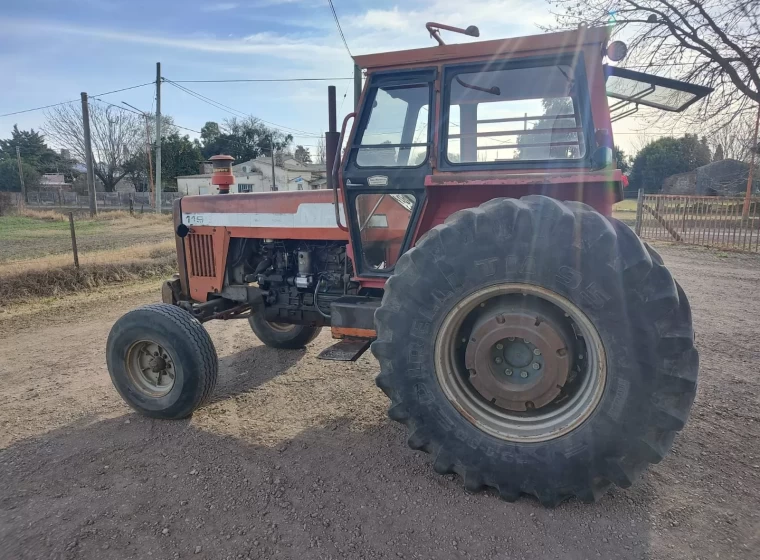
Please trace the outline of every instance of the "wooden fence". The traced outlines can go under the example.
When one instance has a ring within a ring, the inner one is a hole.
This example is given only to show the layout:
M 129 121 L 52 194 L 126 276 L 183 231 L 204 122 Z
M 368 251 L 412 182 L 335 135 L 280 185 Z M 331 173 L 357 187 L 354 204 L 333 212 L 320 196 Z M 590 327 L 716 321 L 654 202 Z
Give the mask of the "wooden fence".
M 727 198 L 715 196 L 688 196 L 640 194 L 637 205 L 636 232 L 643 240 L 666 240 L 689 244 L 750 252 L 759 252 L 760 240 L 760 199 L 751 198 L 748 216 L 743 216 L 744 198 Z

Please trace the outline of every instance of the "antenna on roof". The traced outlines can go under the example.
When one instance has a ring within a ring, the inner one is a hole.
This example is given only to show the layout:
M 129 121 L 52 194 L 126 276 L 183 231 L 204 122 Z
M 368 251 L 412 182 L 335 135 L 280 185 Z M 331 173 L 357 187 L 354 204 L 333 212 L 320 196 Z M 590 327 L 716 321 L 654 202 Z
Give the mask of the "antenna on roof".
M 426 27 L 431 36 L 437 41 L 439 45 L 444 45 L 446 44 L 442 39 L 439 34 L 441 30 L 445 30 L 470 36 L 475 37 L 479 37 L 479 29 L 475 26 L 470 26 L 465 29 L 432 22 L 426 23 Z

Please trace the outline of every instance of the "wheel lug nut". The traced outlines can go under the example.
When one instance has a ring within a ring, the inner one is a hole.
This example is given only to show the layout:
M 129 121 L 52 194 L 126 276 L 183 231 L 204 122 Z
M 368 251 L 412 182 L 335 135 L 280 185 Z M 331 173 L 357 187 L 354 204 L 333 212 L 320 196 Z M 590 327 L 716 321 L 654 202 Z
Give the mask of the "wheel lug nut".
M 505 373 L 507 376 L 511 376 L 513 375 L 513 371 L 510 369 L 505 369 Z
M 521 377 L 523 378 L 527 378 L 528 376 L 528 372 L 526 371 L 522 371 L 520 374 Z
M 540 364 L 536 363 L 534 363 L 533 362 L 532 367 L 534 370 L 538 370 L 540 368 Z
M 496 343 L 496 347 L 498 350 L 502 350 L 503 349 L 503 345 L 502 343 L 498 343 L 497 345 Z
M 510 341 L 514 341 L 515 339 L 515 337 L 508 337 L 509 342 Z
M 533 351 L 534 355 L 539 356 L 541 355 L 541 351 L 537 348 L 533 348 L 535 349 Z
M 503 360 L 501 359 L 503 358 L 497 357 L 496 357 L 494 361 L 496 362 L 494 363 L 501 364 Z

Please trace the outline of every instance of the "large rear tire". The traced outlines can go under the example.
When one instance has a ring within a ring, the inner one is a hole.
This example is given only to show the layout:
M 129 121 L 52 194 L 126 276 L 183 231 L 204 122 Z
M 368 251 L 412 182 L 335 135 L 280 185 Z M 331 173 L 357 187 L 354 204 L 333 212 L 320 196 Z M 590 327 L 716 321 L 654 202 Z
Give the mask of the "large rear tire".
M 303 348 L 317 337 L 321 331 L 321 327 L 316 327 L 284 323 L 267 322 L 261 313 L 253 313 L 248 320 L 250 325 L 255 335 L 267 346 L 279 349 L 299 349 Z
M 613 483 L 628 488 L 647 465 L 661 461 L 685 422 L 696 392 L 698 356 L 694 347 L 690 308 L 685 296 L 654 251 L 645 246 L 625 224 L 601 215 L 582 203 L 563 203 L 540 195 L 520 199 L 495 199 L 475 208 L 458 212 L 425 235 L 414 248 L 399 259 L 394 275 L 387 282 L 382 304 L 375 316 L 378 337 L 371 347 L 382 368 L 376 383 L 391 398 L 389 417 L 409 427 L 409 446 L 434 455 L 436 472 L 460 474 L 468 491 L 493 486 L 505 500 L 513 501 L 522 493 L 535 495 L 546 507 L 572 497 L 594 502 Z
M 110 332 L 107 343 L 107 365 L 113 384 L 126 403 L 139 412 L 150 417 L 166 419 L 178 419 L 187 417 L 210 398 L 217 380 L 218 360 L 214 346 L 207 332 L 198 320 L 186 311 L 173 305 L 160 303 L 147 305 L 129 312 L 116 321 Z

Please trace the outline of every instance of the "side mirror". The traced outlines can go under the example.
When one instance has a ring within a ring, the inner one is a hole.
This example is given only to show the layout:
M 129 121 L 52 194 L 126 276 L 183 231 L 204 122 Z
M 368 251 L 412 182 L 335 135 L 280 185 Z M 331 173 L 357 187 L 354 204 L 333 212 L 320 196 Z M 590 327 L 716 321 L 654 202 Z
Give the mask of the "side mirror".
M 592 155 L 591 162 L 592 170 L 597 170 L 604 169 L 611 166 L 614 159 L 613 150 L 606 146 L 601 146 L 596 148 Z

